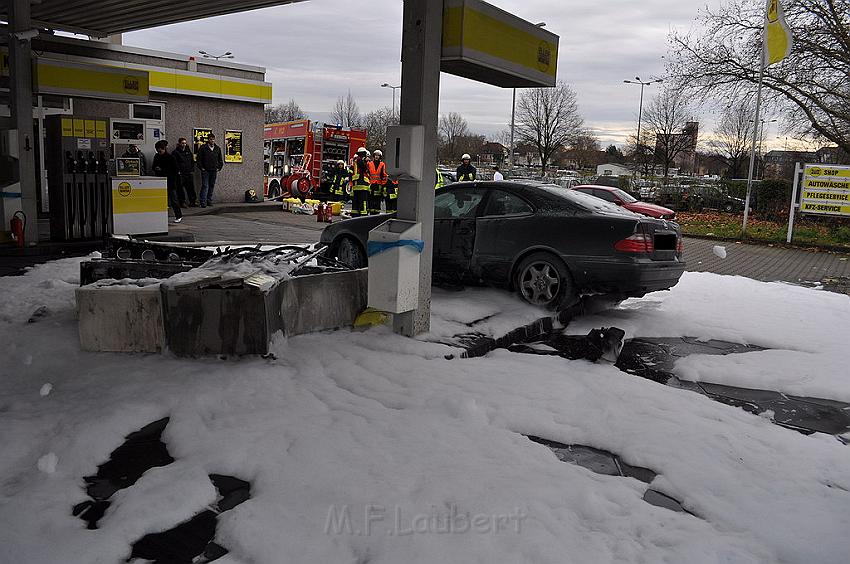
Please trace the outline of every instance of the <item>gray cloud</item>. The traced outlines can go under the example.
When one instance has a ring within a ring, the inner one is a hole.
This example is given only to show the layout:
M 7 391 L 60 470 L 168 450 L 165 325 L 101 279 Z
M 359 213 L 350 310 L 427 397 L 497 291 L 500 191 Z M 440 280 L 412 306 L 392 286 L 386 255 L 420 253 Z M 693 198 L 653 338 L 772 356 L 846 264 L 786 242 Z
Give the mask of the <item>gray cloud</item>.
M 356 4 L 342 0 L 313 0 L 306 2 L 126 34 L 126 44 L 190 54 L 203 50 L 233 51 L 237 61 L 267 67 L 267 80 L 273 83 L 275 103 L 293 98 L 310 114 L 323 115 L 331 109 L 337 97 L 351 90 L 363 111 L 392 104 L 392 92 L 379 86 L 385 82 L 400 84 L 401 0 L 373 0 Z M 687 29 L 706 0 L 645 0 L 640 3 L 623 0 L 579 3 L 560 0 L 492 0 L 497 6 L 533 22 L 546 21 L 548 30 L 559 35 L 559 78 L 569 83 L 577 93 L 580 109 L 588 124 L 605 142 L 622 142 L 634 128 L 638 106 L 638 87 L 623 84 L 623 78 L 661 76 L 670 28 Z M 441 78 L 440 112 L 457 111 L 465 116 L 474 130 L 491 135 L 505 128 L 510 119 L 511 91 L 444 74 Z

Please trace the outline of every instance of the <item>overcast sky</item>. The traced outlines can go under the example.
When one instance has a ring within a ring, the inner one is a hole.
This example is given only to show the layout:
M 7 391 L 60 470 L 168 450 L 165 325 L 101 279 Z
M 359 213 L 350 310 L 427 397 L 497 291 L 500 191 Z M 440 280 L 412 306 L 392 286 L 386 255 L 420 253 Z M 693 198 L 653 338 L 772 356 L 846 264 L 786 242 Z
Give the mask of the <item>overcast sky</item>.
M 380 83 L 399 84 L 402 0 L 372 0 L 354 3 L 346 0 L 311 0 L 301 3 L 126 34 L 125 44 L 188 54 L 196 53 L 199 49 L 218 54 L 232 50 L 237 61 L 267 67 L 266 80 L 272 83 L 275 104 L 294 98 L 307 113 L 323 120 L 339 96 L 351 90 L 363 112 L 392 103 L 392 92 Z M 491 0 L 496 6 L 533 22 L 546 22 L 546 29 L 560 36 L 558 78 L 574 87 L 582 116 L 604 143 L 622 143 L 635 128 L 640 86 L 624 84 L 623 79 L 639 76 L 644 79 L 661 76 L 670 29 L 688 30 L 701 7 L 717 5 L 718 0 L 609 0 L 602 2 L 559 0 Z M 510 122 L 511 91 L 444 74 L 441 78 L 440 113 L 459 112 L 467 118 L 472 130 L 493 137 Z M 646 88 L 648 98 L 656 86 Z M 703 115 L 704 131 L 709 117 Z

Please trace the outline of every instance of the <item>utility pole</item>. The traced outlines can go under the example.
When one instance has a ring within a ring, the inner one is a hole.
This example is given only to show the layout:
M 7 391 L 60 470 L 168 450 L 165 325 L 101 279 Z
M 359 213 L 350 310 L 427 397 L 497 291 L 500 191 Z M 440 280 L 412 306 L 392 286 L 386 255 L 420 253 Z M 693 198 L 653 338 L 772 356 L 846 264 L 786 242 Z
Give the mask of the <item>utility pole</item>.
M 512 101 L 512 111 L 511 116 L 510 137 L 509 160 L 509 170 L 513 170 L 514 158 L 514 141 L 515 119 L 516 92 L 516 88 L 513 88 Z

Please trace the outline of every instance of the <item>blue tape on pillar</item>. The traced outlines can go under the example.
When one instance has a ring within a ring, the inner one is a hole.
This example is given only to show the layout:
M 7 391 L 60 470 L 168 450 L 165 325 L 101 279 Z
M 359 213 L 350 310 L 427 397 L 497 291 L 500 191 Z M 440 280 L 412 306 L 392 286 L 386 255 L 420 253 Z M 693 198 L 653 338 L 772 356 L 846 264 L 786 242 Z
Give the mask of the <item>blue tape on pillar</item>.
M 12 192 L 0 191 L 0 197 L 5 198 L 21 198 L 21 193 L 19 192 Z
M 369 241 L 367 244 L 367 255 L 371 257 L 372 256 L 380 253 L 392 248 L 409 246 L 416 249 L 420 254 L 424 248 L 424 241 L 416 239 L 409 239 L 407 240 L 401 240 L 394 242 L 387 242 Z

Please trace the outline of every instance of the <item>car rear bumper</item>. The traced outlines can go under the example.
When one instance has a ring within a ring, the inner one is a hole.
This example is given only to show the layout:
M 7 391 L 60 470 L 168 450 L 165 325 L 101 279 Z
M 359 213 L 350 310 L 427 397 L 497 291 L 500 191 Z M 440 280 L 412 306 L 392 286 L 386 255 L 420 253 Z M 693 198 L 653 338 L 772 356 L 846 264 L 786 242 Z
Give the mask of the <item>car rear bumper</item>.
M 649 292 L 668 289 L 677 284 L 687 265 L 684 261 L 660 261 L 634 258 L 630 261 L 605 259 L 592 259 L 577 261 L 573 274 L 582 291 L 591 292 L 619 293 L 628 296 L 639 297 Z

